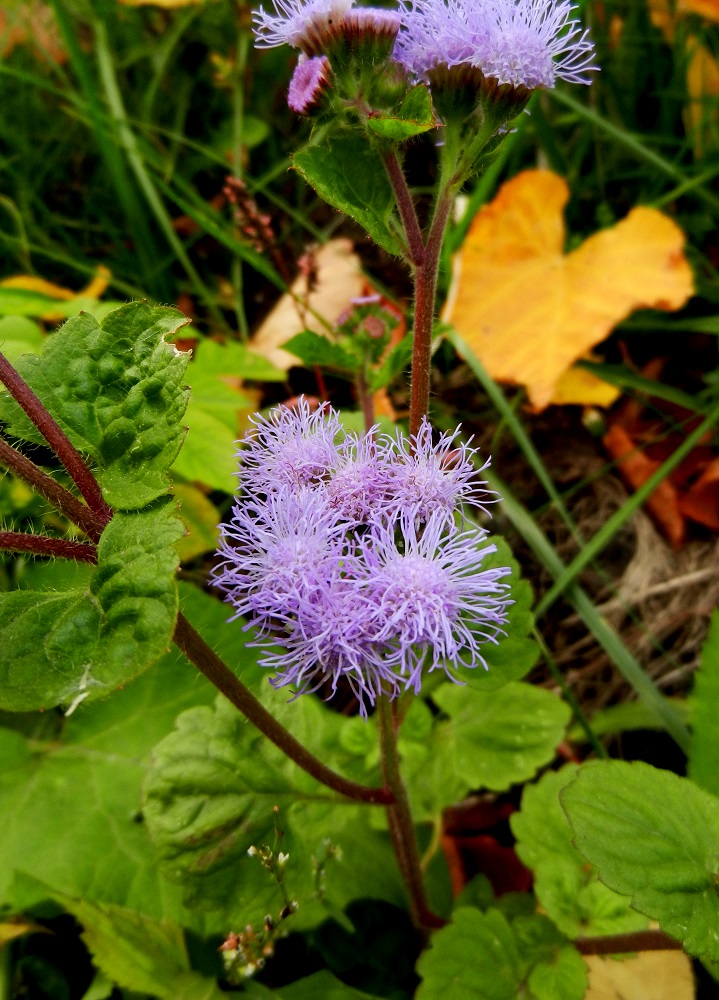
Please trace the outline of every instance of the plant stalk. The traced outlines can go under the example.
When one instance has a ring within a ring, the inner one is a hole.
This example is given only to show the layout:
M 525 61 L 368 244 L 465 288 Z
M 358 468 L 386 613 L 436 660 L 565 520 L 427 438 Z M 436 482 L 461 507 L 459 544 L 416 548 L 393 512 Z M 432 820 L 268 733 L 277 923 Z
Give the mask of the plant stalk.
M 5 357 L 0 352 L 0 379 L 14 399 L 18 403 L 58 457 L 73 480 L 92 511 L 100 520 L 103 526 L 110 522 L 114 512 L 105 502 L 96 479 L 78 452 L 60 427 L 39 399 Z
M 417 434 L 429 408 L 431 365 L 431 349 L 437 282 L 442 243 L 452 203 L 451 188 L 447 185 L 440 190 L 421 265 L 417 267 L 415 276 L 414 333 L 412 368 L 409 432 L 411 437 Z
M 682 950 L 682 944 L 678 941 L 660 930 L 650 929 L 622 934 L 582 938 L 577 939 L 573 943 L 581 955 L 600 955 L 623 954 L 661 950 Z
M 38 494 L 46 500 L 69 520 L 84 531 L 92 541 L 98 542 L 103 529 L 103 523 L 93 511 L 16 449 L 0 438 L 0 464 L 26 483 Z
M 369 804 L 387 805 L 393 802 L 393 792 L 387 787 L 378 788 L 361 785 L 345 778 L 325 765 L 292 736 L 242 683 L 198 633 L 181 612 L 178 617 L 173 638 L 176 644 L 187 657 L 222 694 L 246 716 L 248 720 L 288 757 L 319 782 L 347 798 Z
M 383 160 L 387 174 L 394 192 L 396 202 L 407 240 L 410 262 L 417 267 L 421 266 L 425 257 L 425 247 L 416 212 L 415 205 L 408 187 L 405 175 L 396 153 L 393 151 L 384 155 Z
M 36 555 L 69 559 L 96 564 L 97 560 L 97 551 L 94 545 L 72 540 L 20 532 L 0 531 L 0 550 L 32 553 Z
M 385 784 L 394 796 L 394 802 L 387 805 L 388 824 L 398 864 L 409 893 L 411 917 L 416 926 L 425 933 L 443 926 L 445 922 L 431 911 L 427 900 L 423 881 L 420 856 L 406 788 L 401 776 L 399 756 L 397 746 L 397 730 L 391 702 L 386 694 L 378 698 L 378 718 L 383 776 Z

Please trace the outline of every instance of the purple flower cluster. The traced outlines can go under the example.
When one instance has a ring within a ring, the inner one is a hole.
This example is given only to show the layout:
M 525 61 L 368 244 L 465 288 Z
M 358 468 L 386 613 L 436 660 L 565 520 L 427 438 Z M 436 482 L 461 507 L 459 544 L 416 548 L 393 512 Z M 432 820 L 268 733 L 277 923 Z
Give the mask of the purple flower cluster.
M 452 680 L 457 667 L 486 666 L 479 646 L 496 640 L 506 619 L 509 568 L 482 569 L 482 561 L 496 548 L 486 542 L 487 532 L 462 521 L 465 503 L 484 509 L 495 497 L 474 471 L 474 449 L 455 443 L 458 432 L 444 435 L 435 444 L 427 421 L 411 441 L 401 436 L 356 435 L 343 430 L 337 413 L 326 405 L 313 412 L 302 398 L 295 408 L 278 407 L 266 418 L 257 416 L 241 447 L 241 489 L 229 524 L 223 525 L 214 582 L 257 635 L 253 643 L 266 649 L 260 662 L 277 672 L 270 682 L 277 687 L 292 685 L 298 694 L 316 690 L 329 681 L 332 692 L 343 676 L 357 695 L 363 715 L 382 692 L 393 698 L 408 689 L 420 691 L 423 672 L 443 668 Z
M 396 35 L 393 57 L 415 77 L 430 82 L 433 71 L 461 67 L 477 70 L 496 84 L 531 90 L 537 87 L 554 87 L 558 78 L 583 85 L 590 82 L 589 74 L 596 69 L 593 43 L 572 14 L 576 9 L 569 0 L 400 0 L 399 12 L 370 8 L 353 8 L 354 0 L 274 0 L 275 12 L 260 10 L 254 14 L 256 46 L 264 47 L 288 44 L 311 56 L 321 56 L 327 35 L 340 29 L 355 30 L 360 26 Z
M 471 67 L 499 84 L 531 90 L 537 87 L 554 87 L 558 78 L 583 85 L 590 82 L 589 73 L 597 68 L 594 64 L 594 48 L 587 33 L 571 15 L 576 8 L 567 0 L 402 0 L 405 12 L 394 52 L 395 59 L 420 78 L 429 81 L 433 70 L 442 68 Z

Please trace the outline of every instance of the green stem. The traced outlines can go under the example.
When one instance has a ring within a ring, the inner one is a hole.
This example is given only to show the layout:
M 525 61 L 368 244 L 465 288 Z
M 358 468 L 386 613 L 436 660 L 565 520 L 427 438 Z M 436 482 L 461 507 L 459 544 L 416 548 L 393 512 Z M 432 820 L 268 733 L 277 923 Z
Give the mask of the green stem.
M 444 925 L 444 921 L 431 911 L 425 893 L 420 856 L 406 788 L 401 776 L 397 740 L 396 722 L 389 697 L 382 694 L 378 700 L 378 716 L 383 778 L 386 786 L 394 796 L 394 803 L 386 805 L 389 828 L 398 864 L 409 893 L 411 917 L 416 926 L 425 932 Z
M 393 801 L 393 792 L 387 787 L 377 788 L 360 785 L 331 770 L 313 755 L 280 724 L 241 682 L 198 633 L 181 612 L 178 617 L 173 638 L 176 644 L 187 657 L 222 694 L 246 716 L 249 721 L 295 763 L 322 784 L 348 798 L 370 804 L 387 805 Z

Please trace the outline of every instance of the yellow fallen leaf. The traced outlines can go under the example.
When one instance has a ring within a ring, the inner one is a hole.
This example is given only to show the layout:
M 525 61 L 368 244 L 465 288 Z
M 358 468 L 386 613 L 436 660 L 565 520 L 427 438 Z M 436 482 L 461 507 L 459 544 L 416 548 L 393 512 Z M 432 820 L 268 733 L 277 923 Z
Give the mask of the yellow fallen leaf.
M 562 374 L 556 383 L 551 402 L 556 405 L 567 405 L 572 404 L 608 407 L 612 405 L 621 394 L 621 389 L 604 381 L 585 369 L 575 366 Z
M 696 156 L 700 158 L 705 150 L 715 148 L 719 134 L 719 65 L 706 47 L 700 44 L 697 39 L 693 38 L 688 42 L 689 56 L 686 77 L 689 100 L 684 113 L 685 128 L 692 142 Z
M 0 287 L 17 289 L 36 293 L 60 301 L 71 301 L 76 298 L 99 299 L 108 287 L 111 272 L 103 265 L 98 265 L 96 274 L 84 288 L 79 291 L 75 291 L 33 275 L 18 275 L 10 276 L 0 281 Z M 64 318 L 63 313 L 50 312 L 41 315 L 41 319 L 51 322 L 58 322 Z
M 694 1000 L 696 995 L 691 962 L 683 952 L 677 951 L 643 952 L 635 957 L 619 960 L 610 957 L 590 956 L 585 958 L 589 971 L 589 986 L 584 1000 Z
M 668 42 L 673 40 L 677 19 L 691 15 L 697 15 L 709 21 L 719 21 L 719 0 L 648 0 L 648 7 L 652 23 L 663 32 Z
M 565 180 L 549 171 L 525 171 L 503 185 L 494 200 L 479 212 L 455 261 L 453 284 L 442 318 L 453 324 L 496 380 L 525 385 L 532 405 L 539 411 L 552 401 L 560 375 L 606 337 L 615 325 L 637 308 L 679 309 L 693 293 L 693 276 L 682 250 L 685 237 L 676 224 L 657 210 L 637 207 L 621 222 L 588 238 L 580 247 L 564 255 L 565 230 L 562 212 L 570 194 Z
M 295 357 L 280 347 L 293 336 L 306 329 L 325 336 L 342 312 L 349 306 L 351 299 L 362 295 L 365 282 L 357 256 L 349 239 L 339 238 L 330 241 L 319 249 L 314 256 L 315 280 L 311 289 L 307 276 L 302 274 L 293 283 L 290 293 L 283 295 L 261 325 L 248 345 L 250 349 L 266 358 L 279 368 L 285 370 L 299 363 Z M 324 324 L 316 316 L 323 317 Z

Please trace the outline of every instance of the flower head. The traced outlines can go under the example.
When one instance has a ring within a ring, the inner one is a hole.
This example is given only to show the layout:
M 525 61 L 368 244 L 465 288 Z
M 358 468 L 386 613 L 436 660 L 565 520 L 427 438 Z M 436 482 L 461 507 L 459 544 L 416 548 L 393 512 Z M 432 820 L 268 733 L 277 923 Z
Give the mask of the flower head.
M 507 587 L 499 581 L 510 572 L 509 567 L 481 570 L 481 562 L 497 548 L 486 544 L 487 533 L 481 529 L 447 533 L 445 520 L 441 513 L 432 515 L 420 531 L 414 519 L 406 515 L 376 523 L 360 543 L 366 575 L 364 593 L 367 619 L 373 622 L 377 641 L 386 644 L 385 660 L 395 665 L 408 686 L 419 692 L 425 659 L 429 661 L 429 669 L 485 665 L 479 647 L 482 641 L 494 641 L 506 619 Z
M 348 11 L 352 8 L 354 0 L 274 0 L 275 13 L 269 13 L 262 8 L 253 13 L 254 31 L 256 39 L 255 46 L 259 48 L 275 47 L 284 44 L 300 49 L 308 55 L 320 55 L 322 51 L 321 38 L 334 22 L 343 20 Z
M 298 114 L 308 115 L 319 107 L 322 97 L 330 83 L 332 72 L 331 66 L 326 56 L 317 56 L 309 58 L 301 55 L 291 80 L 288 91 L 288 105 L 291 110 Z
M 445 522 L 451 522 L 464 503 L 470 504 L 488 513 L 486 505 L 496 499 L 496 495 L 486 488 L 486 483 L 479 479 L 475 464 L 479 453 L 467 444 L 456 444 L 460 429 L 444 434 L 434 444 L 430 422 L 425 417 L 417 434 L 409 440 L 398 434 L 395 446 L 396 458 L 392 465 L 393 499 L 389 509 L 391 513 L 411 515 L 424 522 L 434 515 L 444 517 Z M 490 463 L 485 462 L 480 472 Z
M 576 8 L 567 0 L 404 0 L 405 14 L 394 52 L 394 57 L 417 76 L 429 82 L 434 70 L 460 68 L 477 70 L 486 78 L 498 84 L 531 90 L 539 86 L 553 87 L 559 78 L 576 83 L 589 83 L 588 75 L 594 68 L 594 49 L 587 32 L 570 16 Z
M 322 405 L 313 412 L 303 396 L 294 408 L 283 406 L 275 408 L 267 418 L 257 415 L 253 418 L 254 427 L 246 435 L 239 456 L 242 461 L 241 479 L 246 490 L 253 492 L 270 492 L 281 487 L 289 487 L 296 490 L 319 483 L 336 467 L 339 457 L 337 442 L 340 435 L 340 426 L 337 414 L 329 405 Z

